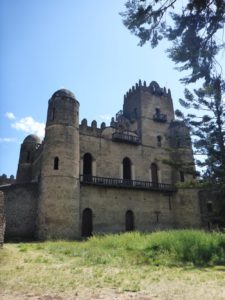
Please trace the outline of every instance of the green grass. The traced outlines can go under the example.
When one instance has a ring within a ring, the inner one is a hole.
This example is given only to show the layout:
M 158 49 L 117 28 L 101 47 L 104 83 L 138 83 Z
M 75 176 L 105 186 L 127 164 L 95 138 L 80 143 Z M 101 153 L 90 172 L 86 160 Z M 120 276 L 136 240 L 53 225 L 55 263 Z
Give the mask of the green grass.
M 225 263 L 225 235 L 221 233 L 208 233 L 201 231 L 187 230 L 158 232 L 147 234 L 136 232 L 121 234 L 95 236 L 85 241 L 51 241 L 40 243 L 29 243 L 7 244 L 0 251 L 0 290 L 24 293 L 30 289 L 40 292 L 47 291 L 59 293 L 84 288 L 103 288 L 108 287 L 126 291 L 133 291 L 146 290 L 151 286 L 159 283 L 183 280 L 191 286 L 212 280 L 214 285 L 223 286 Z

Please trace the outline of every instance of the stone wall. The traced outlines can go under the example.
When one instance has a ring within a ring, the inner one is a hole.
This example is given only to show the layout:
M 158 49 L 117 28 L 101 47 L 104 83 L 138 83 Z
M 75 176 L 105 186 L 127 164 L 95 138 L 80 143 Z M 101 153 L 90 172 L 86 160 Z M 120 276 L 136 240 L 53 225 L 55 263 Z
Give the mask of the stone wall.
M 117 232 L 125 232 L 125 217 L 127 210 L 132 210 L 134 217 L 134 226 L 136 230 L 143 231 L 153 231 L 159 229 L 164 229 L 173 228 L 173 215 L 174 213 L 171 207 L 170 199 L 168 195 L 164 195 L 159 192 L 152 192 L 141 190 L 137 190 L 121 188 L 109 188 L 93 186 L 81 186 L 80 194 L 81 196 L 81 221 L 83 211 L 87 208 L 91 209 L 93 214 L 93 229 L 94 233 Z
M 4 196 L 3 192 L 0 191 L 0 247 L 2 246 L 4 241 L 5 226 L 5 222 L 4 205 Z
M 5 240 L 26 240 L 35 239 L 36 235 L 36 228 L 37 208 L 37 204 L 38 188 L 36 184 L 17 184 L 2 188 L 5 196 L 5 209 L 6 223 Z
M 184 189 L 179 189 L 177 193 L 173 198 L 172 204 L 172 208 L 174 212 L 174 217 L 175 227 L 178 228 L 200 228 L 201 226 L 201 218 L 199 200 L 199 189 L 198 189 L 182 188 Z

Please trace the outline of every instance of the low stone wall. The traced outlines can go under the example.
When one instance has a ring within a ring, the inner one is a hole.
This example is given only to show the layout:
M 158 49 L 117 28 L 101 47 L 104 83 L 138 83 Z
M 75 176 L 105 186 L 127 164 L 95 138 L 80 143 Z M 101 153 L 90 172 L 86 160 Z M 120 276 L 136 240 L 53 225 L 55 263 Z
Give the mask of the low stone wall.
M 201 228 L 202 224 L 201 223 L 201 215 L 200 211 L 199 194 L 199 189 L 189 188 L 183 188 L 178 190 L 177 194 L 173 198 L 172 206 L 174 213 L 174 217 L 175 227 L 178 228 Z
M 5 209 L 6 229 L 5 230 L 5 241 L 14 240 L 18 241 L 21 240 L 32 240 L 36 238 L 36 231 L 37 209 L 38 185 L 33 183 L 29 184 L 14 184 L 10 186 L 1 187 L 1 189 L 4 193 Z
M 0 247 L 2 247 L 4 242 L 5 225 L 5 221 L 4 206 L 4 196 L 3 192 L 0 191 Z

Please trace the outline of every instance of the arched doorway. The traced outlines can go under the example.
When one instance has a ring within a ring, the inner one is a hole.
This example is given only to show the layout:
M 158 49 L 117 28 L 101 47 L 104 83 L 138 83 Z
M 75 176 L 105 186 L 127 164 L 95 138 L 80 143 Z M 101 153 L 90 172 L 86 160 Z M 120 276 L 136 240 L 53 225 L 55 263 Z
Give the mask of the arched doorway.
M 158 183 L 158 168 L 156 164 L 154 163 L 152 163 L 151 166 L 151 179 L 153 180 L 151 180 L 154 185 L 157 185 Z
M 88 237 L 92 235 L 93 228 L 92 215 L 92 210 L 89 208 L 87 208 L 83 210 L 82 217 L 82 230 L 81 235 L 84 237 Z
M 128 231 L 133 231 L 134 229 L 134 215 L 132 211 L 130 210 L 129 209 L 126 213 L 125 220 L 125 230 Z
M 90 153 L 86 153 L 83 158 L 83 170 L 84 180 L 87 181 L 91 181 L 92 173 L 92 157 Z
M 131 172 L 131 160 L 127 157 L 126 156 L 123 160 L 123 179 L 130 180 L 132 179 Z

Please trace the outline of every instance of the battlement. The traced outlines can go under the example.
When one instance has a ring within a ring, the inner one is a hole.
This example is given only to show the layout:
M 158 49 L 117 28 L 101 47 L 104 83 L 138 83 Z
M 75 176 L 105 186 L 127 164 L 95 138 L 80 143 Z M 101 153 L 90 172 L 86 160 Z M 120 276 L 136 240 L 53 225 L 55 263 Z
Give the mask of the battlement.
M 91 122 L 91 126 L 88 126 L 88 124 L 87 119 L 83 119 L 81 122 L 80 126 L 79 124 L 79 129 L 81 134 L 85 134 L 95 136 L 100 136 L 100 135 L 102 131 L 106 126 L 105 122 L 102 122 L 101 124 L 101 128 L 98 128 L 97 126 L 97 122 L 98 121 L 94 120 Z
M 168 91 L 165 87 L 163 88 L 162 89 L 156 81 L 152 81 L 147 87 L 146 81 L 143 81 L 143 84 L 141 80 L 140 79 L 139 82 L 134 85 L 124 96 L 124 100 L 125 100 L 131 96 L 131 95 L 136 94 L 136 93 L 141 91 L 146 92 L 146 91 L 152 94 L 152 95 L 161 96 L 166 96 L 171 98 L 171 92 L 169 88 Z

